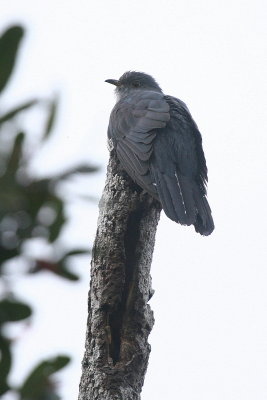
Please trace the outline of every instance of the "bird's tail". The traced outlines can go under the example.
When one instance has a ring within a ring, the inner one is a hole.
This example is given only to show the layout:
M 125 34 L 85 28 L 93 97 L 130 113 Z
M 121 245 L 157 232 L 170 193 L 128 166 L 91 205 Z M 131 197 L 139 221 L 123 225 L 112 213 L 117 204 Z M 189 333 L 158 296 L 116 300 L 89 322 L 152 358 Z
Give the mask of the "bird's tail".
M 193 195 L 192 184 L 188 178 L 179 176 L 178 177 L 178 173 L 172 174 L 168 174 L 162 173 L 157 169 L 153 167 L 153 174 L 156 184 L 158 195 L 163 208 L 167 216 L 172 220 L 183 225 L 189 225 L 193 224 L 196 220 L 196 209 Z
M 177 173 L 173 175 L 169 175 L 162 173 L 158 170 L 154 168 L 153 173 L 156 183 L 157 191 L 163 208 L 167 216 L 174 221 L 183 225 L 194 225 L 196 231 L 202 235 L 206 236 L 212 233 L 214 226 L 210 208 L 207 199 L 201 192 L 198 186 L 192 179 Z
M 195 230 L 202 235 L 207 236 L 211 234 L 213 232 L 214 228 L 214 222 L 212 217 L 211 210 L 209 204 L 205 195 L 201 194 L 199 188 L 197 188 L 194 192 L 194 198 L 197 210 L 196 220 L 194 224 Z

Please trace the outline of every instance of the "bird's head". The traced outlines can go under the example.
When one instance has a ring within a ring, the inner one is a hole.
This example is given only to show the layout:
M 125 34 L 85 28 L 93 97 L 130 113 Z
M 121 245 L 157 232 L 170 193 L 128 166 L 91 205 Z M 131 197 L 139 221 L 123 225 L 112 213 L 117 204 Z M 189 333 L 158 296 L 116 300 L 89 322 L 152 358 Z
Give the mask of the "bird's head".
M 112 84 L 116 86 L 116 93 L 119 97 L 123 97 L 123 96 L 128 94 L 130 90 L 136 90 L 140 89 L 151 90 L 161 92 L 161 89 L 153 77 L 147 74 L 140 72 L 132 71 L 128 71 L 123 74 L 118 80 L 111 79 L 107 79 L 105 82 Z

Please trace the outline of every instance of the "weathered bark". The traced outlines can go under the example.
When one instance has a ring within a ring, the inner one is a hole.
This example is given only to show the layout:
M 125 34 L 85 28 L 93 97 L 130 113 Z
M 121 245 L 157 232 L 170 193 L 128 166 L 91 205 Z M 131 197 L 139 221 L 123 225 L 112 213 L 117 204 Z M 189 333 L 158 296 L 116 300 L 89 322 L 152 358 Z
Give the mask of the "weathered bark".
M 89 314 L 88 318 L 85 351 L 82 367 L 82 375 L 80 385 L 79 400 L 139 400 L 147 367 L 150 350 L 150 346 L 147 340 L 154 323 L 153 312 L 147 304 L 152 295 L 150 269 L 155 239 L 155 235 L 160 213 L 159 203 L 151 198 L 148 194 L 144 194 L 121 169 L 115 155 L 112 151 L 107 173 L 106 183 L 100 204 L 100 211 L 97 232 L 93 249 L 91 268 L 91 279 L 89 295 Z

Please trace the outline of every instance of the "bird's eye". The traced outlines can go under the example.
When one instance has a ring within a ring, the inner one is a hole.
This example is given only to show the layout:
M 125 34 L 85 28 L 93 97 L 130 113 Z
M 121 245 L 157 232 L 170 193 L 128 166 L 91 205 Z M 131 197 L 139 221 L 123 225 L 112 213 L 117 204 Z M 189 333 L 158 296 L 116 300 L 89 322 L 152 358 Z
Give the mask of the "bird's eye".
M 132 83 L 133 87 L 137 88 L 141 86 L 141 83 L 139 81 L 135 81 Z

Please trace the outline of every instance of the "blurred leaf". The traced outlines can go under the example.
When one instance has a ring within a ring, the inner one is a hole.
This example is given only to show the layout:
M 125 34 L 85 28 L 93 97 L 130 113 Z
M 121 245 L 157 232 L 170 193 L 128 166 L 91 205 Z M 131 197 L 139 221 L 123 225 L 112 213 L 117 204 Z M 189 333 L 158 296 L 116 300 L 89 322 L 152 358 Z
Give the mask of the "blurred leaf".
M 57 238 L 66 220 L 64 212 L 64 204 L 62 200 L 58 198 L 54 198 L 54 200 L 52 204 L 56 212 L 56 217 L 53 223 L 48 227 L 49 233 L 49 238 L 48 238 L 50 242 L 54 242 Z
M 11 258 L 15 257 L 19 255 L 19 250 L 18 248 L 12 249 L 7 249 L 1 246 L 0 247 L 0 270 L 3 265 L 4 261 L 5 261 Z
M 10 181 L 10 179 L 15 180 L 16 174 L 19 167 L 22 161 L 22 147 L 24 139 L 24 133 L 20 132 L 16 137 L 14 143 L 12 151 L 9 159 L 7 163 L 7 166 L 5 174 L 2 178 L 3 179 Z
M 56 263 L 44 260 L 39 259 L 35 261 L 35 265 L 31 272 L 34 273 L 41 271 L 49 271 L 55 273 L 57 273 L 58 266 Z
M 88 254 L 90 253 L 89 249 L 74 249 L 70 251 L 69 251 L 64 255 L 63 259 L 65 259 L 70 256 L 84 254 Z
M 43 138 L 45 139 L 48 137 L 52 130 L 53 129 L 57 111 L 58 107 L 58 98 L 56 98 L 50 102 L 49 105 L 49 112 L 44 132 Z
M 0 336 L 0 372 L 1 370 L 0 379 L 0 395 L 2 395 L 7 391 L 9 390 L 9 386 L 7 382 L 7 378 L 11 367 L 12 358 L 10 348 L 10 343 L 7 339 Z
M 47 179 L 37 180 L 33 181 L 26 185 L 20 188 L 20 193 L 22 193 L 24 198 L 24 209 L 30 216 L 33 221 L 35 219 L 39 211 L 50 199 L 54 197 L 52 193 L 50 188 L 51 180 Z
M 70 280 L 73 281 L 77 281 L 79 280 L 79 276 L 76 274 L 70 271 L 69 270 L 66 266 L 64 262 L 59 264 L 58 275 L 65 278 Z
M 13 109 L 0 117 L 0 124 L 5 122 L 13 118 L 19 113 L 37 104 L 38 100 L 36 99 L 29 101 Z
M 51 201 L 52 203 L 56 198 L 52 192 L 51 184 L 51 180 L 47 179 L 43 179 L 29 182 L 29 178 L 25 172 L 25 182 L 23 182 L 24 178 L 17 179 L 12 183 L 6 174 L 0 178 L 0 185 L 4 190 L 0 194 L 0 218 L 5 216 L 7 213 L 13 216 L 17 221 L 19 228 L 17 232 L 21 239 L 25 239 L 30 238 L 32 232 L 35 227 L 41 225 L 37 219 L 37 215 L 41 208 Z M 21 168 L 22 173 L 24 172 Z
M 58 262 L 51 262 L 44 260 L 36 260 L 35 266 L 32 271 L 34 273 L 45 270 L 48 271 L 52 272 L 61 277 L 68 279 L 72 281 L 76 281 L 79 280 L 79 276 L 76 274 L 69 271 L 66 266 L 63 260 L 61 260 Z
M 13 300 L 3 299 L 5 300 L 0 301 L 0 325 L 6 322 L 17 321 L 19 321 L 27 318 L 32 315 L 32 311 L 31 309 L 27 304 Z
M 8 81 L 10 77 L 14 67 L 18 49 L 19 45 L 24 33 L 24 29 L 20 26 L 12 26 L 6 30 L 0 38 L 0 92 L 2 92 Z
M 41 362 L 30 374 L 19 391 L 20 395 L 20 400 L 37 400 L 54 399 L 59 397 L 55 397 L 56 393 L 55 388 L 51 379 L 50 380 L 50 376 L 64 367 L 69 363 L 70 359 L 68 356 L 60 356 Z
M 91 173 L 95 172 L 99 170 L 99 167 L 86 165 L 81 165 L 80 167 L 72 168 L 64 173 L 61 174 L 56 177 L 57 180 L 60 180 L 65 179 L 69 177 L 74 174 L 81 173 Z

